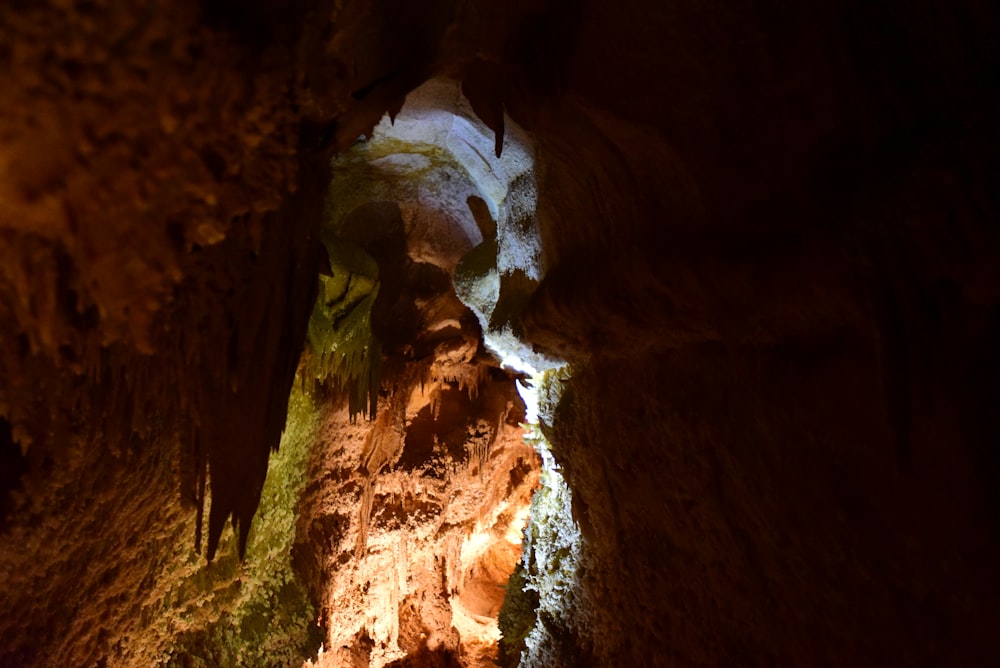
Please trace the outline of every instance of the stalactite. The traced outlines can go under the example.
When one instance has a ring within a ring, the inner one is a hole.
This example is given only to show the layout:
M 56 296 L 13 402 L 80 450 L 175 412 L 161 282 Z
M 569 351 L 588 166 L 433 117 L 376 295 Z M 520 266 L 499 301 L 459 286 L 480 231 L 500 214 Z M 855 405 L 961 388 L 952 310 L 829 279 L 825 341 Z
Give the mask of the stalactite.
M 320 383 L 328 383 L 347 394 L 352 417 L 359 415 L 375 418 L 377 408 L 377 400 L 381 374 L 381 345 L 371 328 L 371 310 L 379 292 L 379 284 L 375 276 L 350 272 L 351 264 L 346 260 L 333 268 L 333 276 L 320 275 L 320 294 L 317 298 L 308 327 L 310 350 L 302 376 Z M 364 252 L 356 249 L 357 255 Z
M 364 554 L 367 548 L 368 535 L 371 521 L 371 513 L 374 496 L 374 476 L 370 475 L 365 475 L 362 484 L 362 492 L 359 507 L 358 525 L 359 527 L 357 540 L 354 552 L 355 559 L 360 559 Z

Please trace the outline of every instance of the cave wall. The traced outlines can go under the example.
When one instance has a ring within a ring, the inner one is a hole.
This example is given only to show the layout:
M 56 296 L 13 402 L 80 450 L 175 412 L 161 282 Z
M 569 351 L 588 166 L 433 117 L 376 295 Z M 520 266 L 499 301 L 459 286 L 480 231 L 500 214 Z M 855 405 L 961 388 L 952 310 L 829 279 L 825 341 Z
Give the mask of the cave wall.
M 1000 289 L 996 225 L 996 9 L 986 3 L 816 3 L 796 8 L 769 3 L 552 2 L 440 3 L 405 10 L 382 3 L 146 3 L 126 10 L 107 2 L 8 4 L 0 12 L 0 87 L 6 96 L 0 122 L 0 412 L 12 433 L 4 458 L 24 473 L 5 484 L 2 564 L 4 600 L 15 602 L 0 618 L 0 663 L 45 665 L 54 656 L 92 666 L 106 660 L 136 597 L 154 586 L 143 569 L 145 540 L 175 544 L 198 504 L 198 479 L 207 463 L 232 490 L 208 522 L 219 528 L 232 512 L 246 530 L 277 435 L 308 315 L 327 157 L 347 147 L 434 71 L 456 76 L 482 120 L 500 131 L 504 110 L 532 136 L 536 146 L 539 216 L 547 274 L 522 319 L 530 343 L 574 362 L 573 378 L 550 427 L 555 457 L 567 474 L 589 557 L 580 600 L 592 601 L 593 623 L 566 628 L 566 660 L 607 665 L 979 664 L 993 656 L 988 632 L 997 625 L 998 466 L 995 419 Z M 106 572 L 89 564 L 131 563 Z
M 3 550 L 0 550 L 6 611 L 0 616 L 0 665 L 147 665 L 163 658 L 163 628 L 178 633 L 198 627 L 189 614 L 179 630 L 161 617 L 165 607 L 183 610 L 190 599 L 175 595 L 193 558 L 212 550 L 230 516 L 246 534 L 263 488 L 269 452 L 279 444 L 290 388 L 315 291 L 316 239 L 329 170 L 323 161 L 297 156 L 301 107 L 296 101 L 296 50 L 301 13 L 286 11 L 270 23 L 269 41 L 253 40 L 252 23 L 206 16 L 198 3 L 147 4 L 126 10 L 114 3 L 38 3 L 0 8 L 0 32 L 5 36 L 0 72 L 6 102 L 2 116 L 0 412 L 10 427 L 11 445 L 4 457 L 21 474 L 4 482 Z M 204 482 L 209 468 L 214 472 L 210 508 Z
M 619 665 L 977 665 L 995 655 L 989 629 L 996 627 L 996 452 L 992 412 L 996 294 L 996 136 L 986 119 L 997 103 L 985 26 L 994 24 L 985 7 L 817 6 L 771 14 L 762 5 L 720 8 L 674 2 L 658 11 L 592 6 L 583 19 L 562 98 L 536 115 L 541 223 L 550 266 L 527 316 L 529 338 L 574 360 L 573 375 L 550 427 L 553 450 L 574 493 L 574 507 L 590 551 L 579 597 L 594 603 L 561 627 L 566 643 L 579 653 L 566 661 Z

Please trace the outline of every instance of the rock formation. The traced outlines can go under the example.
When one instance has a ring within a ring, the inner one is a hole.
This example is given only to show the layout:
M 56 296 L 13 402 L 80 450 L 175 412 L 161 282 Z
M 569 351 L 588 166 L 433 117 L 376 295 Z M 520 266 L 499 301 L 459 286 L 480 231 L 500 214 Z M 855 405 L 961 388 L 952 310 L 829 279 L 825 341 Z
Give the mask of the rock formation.
M 386 3 L 318 0 L 229 2 L 54 0 L 5 3 L 0 19 L 0 666 L 461 665 L 988 665 L 998 660 L 992 632 L 1000 623 L 1000 468 L 994 412 L 1000 398 L 1000 234 L 997 227 L 998 10 L 987 2 L 733 2 L 717 7 L 689 0 Z

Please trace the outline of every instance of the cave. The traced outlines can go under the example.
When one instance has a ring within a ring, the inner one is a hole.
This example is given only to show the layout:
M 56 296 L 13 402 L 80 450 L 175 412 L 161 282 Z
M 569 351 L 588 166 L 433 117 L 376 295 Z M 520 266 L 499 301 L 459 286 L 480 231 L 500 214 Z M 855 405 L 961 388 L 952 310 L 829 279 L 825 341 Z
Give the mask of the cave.
M 708 4 L 686 0 L 383 3 L 348 0 L 115 2 L 7 2 L 0 10 L 0 584 L 0 668 L 109 667 L 988 666 L 1000 661 L 994 634 L 1000 623 L 1000 200 L 998 8 L 980 0 Z

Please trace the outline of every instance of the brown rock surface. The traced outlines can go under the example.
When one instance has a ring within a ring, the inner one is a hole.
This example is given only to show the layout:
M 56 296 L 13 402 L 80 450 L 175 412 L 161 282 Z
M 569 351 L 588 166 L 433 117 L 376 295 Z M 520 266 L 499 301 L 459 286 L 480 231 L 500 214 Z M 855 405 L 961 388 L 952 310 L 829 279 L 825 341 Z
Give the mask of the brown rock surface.
M 573 373 L 547 428 L 584 537 L 577 603 L 550 629 L 563 665 L 990 665 L 998 661 L 993 632 L 1000 622 L 1000 477 L 995 412 L 1000 396 L 1000 238 L 997 231 L 998 10 L 987 2 L 730 2 L 437 2 L 426 5 L 373 2 L 7 2 L 0 10 L 0 579 L 0 666 L 143 665 L 129 639 L 156 625 L 166 561 L 187 559 L 207 466 L 214 490 L 207 523 L 216 537 L 230 516 L 247 532 L 280 430 L 320 266 L 318 236 L 332 153 L 345 150 L 432 73 L 459 78 L 478 116 L 505 137 L 504 109 L 533 139 L 543 279 L 512 291 L 528 302 L 506 303 L 502 314 L 528 344 L 572 361 Z M 299 525 L 297 562 L 330 624 L 325 665 L 368 665 L 372 658 L 430 665 L 487 660 L 459 620 L 495 611 L 494 587 L 510 558 L 498 485 L 527 454 L 489 396 L 511 397 L 512 380 L 495 370 L 476 399 L 447 381 L 415 392 L 429 365 L 408 376 L 403 366 L 386 374 L 386 411 L 368 428 L 333 414 L 316 449 Z M 481 465 L 469 465 L 471 442 L 497 425 L 503 433 Z M 436 270 L 396 264 L 402 297 Z M 385 333 L 400 354 L 413 333 L 386 325 Z M 387 309 L 383 323 L 404 322 L 405 311 Z M 522 500 L 530 475 L 509 491 Z
M 397 665 L 408 656 L 415 665 L 493 666 L 498 635 L 496 620 L 509 576 L 520 557 L 521 534 L 531 493 L 537 483 L 537 455 L 521 438 L 517 412 L 506 407 L 517 400 L 511 380 L 487 379 L 478 387 L 459 388 L 456 383 L 443 380 L 420 387 L 419 381 L 397 387 L 375 422 L 351 425 L 346 410 L 332 414 L 325 425 L 310 466 L 312 483 L 303 497 L 298 546 L 329 634 L 316 666 L 350 665 L 351 657 L 364 657 L 365 665 Z

